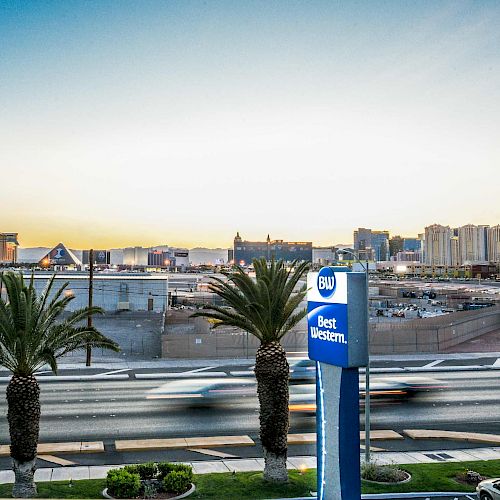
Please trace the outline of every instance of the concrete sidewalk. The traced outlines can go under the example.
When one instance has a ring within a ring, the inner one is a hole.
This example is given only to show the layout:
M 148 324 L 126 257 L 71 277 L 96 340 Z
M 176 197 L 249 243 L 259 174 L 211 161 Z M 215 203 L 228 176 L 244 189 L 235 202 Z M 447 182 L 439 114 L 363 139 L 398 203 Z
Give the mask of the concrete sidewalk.
M 406 464 L 456 462 L 500 459 L 500 447 L 493 448 L 480 448 L 456 450 L 445 450 L 406 452 L 377 452 L 372 454 L 374 461 L 380 464 Z M 109 470 L 122 467 L 125 465 L 115 465 L 111 466 L 78 466 L 43 468 L 36 469 L 35 481 L 55 481 L 93 479 L 105 479 Z M 238 472 L 254 472 L 263 471 L 265 461 L 261 458 L 254 459 L 234 459 L 188 462 L 193 468 L 195 474 Z M 288 470 L 316 469 L 316 456 L 295 456 L 288 459 Z M 13 470 L 1 470 L 0 475 L 0 483 L 14 483 L 14 477 Z M 362 461 L 365 454 L 360 454 Z

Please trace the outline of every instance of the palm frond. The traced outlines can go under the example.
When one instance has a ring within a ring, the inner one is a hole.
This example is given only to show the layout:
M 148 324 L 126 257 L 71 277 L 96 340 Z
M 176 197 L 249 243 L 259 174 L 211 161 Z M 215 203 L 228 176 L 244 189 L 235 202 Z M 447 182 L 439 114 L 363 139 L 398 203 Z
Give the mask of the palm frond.
M 213 278 L 209 286 L 210 291 L 218 295 L 227 307 L 209 305 L 191 316 L 217 320 L 211 328 L 218 328 L 222 326 L 235 326 L 255 335 L 263 344 L 279 340 L 305 316 L 304 310 L 295 311 L 305 297 L 306 290 L 305 286 L 296 291 L 297 285 L 302 277 L 309 268 L 309 264 L 294 262 L 288 270 L 282 260 L 268 262 L 264 259 L 254 259 L 253 264 L 256 277 L 252 278 L 238 265 L 234 271 L 223 273 L 225 279 L 217 277 Z
M 101 308 L 83 308 L 72 312 L 64 318 L 63 314 L 74 296 L 64 294 L 68 282 L 53 292 L 54 276 L 49 279 L 43 291 L 38 295 L 35 288 L 33 275 L 26 286 L 22 273 L 6 272 L 0 278 L 5 286 L 7 301 L 0 297 L 0 364 L 17 375 L 28 376 L 47 363 L 53 371 L 57 371 L 57 359 L 67 353 L 90 346 L 110 349 L 115 351 L 119 350 L 118 345 L 94 328 L 81 325 L 82 321 L 92 314 L 102 314 Z

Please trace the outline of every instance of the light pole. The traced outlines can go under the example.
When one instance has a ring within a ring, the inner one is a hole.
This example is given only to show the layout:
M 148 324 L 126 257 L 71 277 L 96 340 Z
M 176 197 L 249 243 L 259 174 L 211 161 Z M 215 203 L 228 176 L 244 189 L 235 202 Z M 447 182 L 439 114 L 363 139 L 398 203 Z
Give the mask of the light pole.
M 365 462 L 370 463 L 370 364 L 369 341 L 369 325 L 367 325 L 368 339 L 367 338 L 368 346 L 368 360 L 365 373 Z M 367 260 L 365 266 L 354 253 L 348 250 L 340 250 L 340 249 L 335 252 L 337 255 L 341 253 L 351 255 L 361 266 L 364 269 L 366 277 L 366 288 L 367 310 L 367 323 L 369 323 L 369 268 Z

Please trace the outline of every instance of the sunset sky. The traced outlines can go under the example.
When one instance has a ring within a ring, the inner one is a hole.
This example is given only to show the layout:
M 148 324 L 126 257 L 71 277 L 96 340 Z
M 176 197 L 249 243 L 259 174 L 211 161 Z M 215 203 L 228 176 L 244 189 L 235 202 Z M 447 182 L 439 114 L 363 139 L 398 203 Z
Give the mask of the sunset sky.
M 105 1 L 2 1 L 0 9 L 0 232 L 18 231 L 21 246 L 53 245 L 61 241 L 73 248 L 166 244 L 185 246 L 230 246 L 237 230 L 246 239 L 278 238 L 328 244 L 352 241 L 352 230 L 358 226 L 390 230 L 392 234 L 415 235 L 428 224 L 500 224 L 500 3 L 496 1 L 259 1 Z

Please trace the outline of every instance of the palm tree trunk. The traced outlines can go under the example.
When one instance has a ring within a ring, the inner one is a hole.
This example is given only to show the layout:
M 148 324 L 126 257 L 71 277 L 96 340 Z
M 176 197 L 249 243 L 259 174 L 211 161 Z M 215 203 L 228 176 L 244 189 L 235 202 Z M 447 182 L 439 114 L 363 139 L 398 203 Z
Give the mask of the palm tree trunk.
M 37 381 L 34 376 L 25 377 L 14 375 L 7 387 L 8 419 L 11 443 L 10 452 L 13 462 L 13 468 L 15 475 L 15 482 L 12 493 L 13 497 L 31 498 L 36 496 L 37 490 L 34 481 L 34 474 L 36 467 L 36 458 L 39 433 L 40 409 L 40 389 Z
M 260 346 L 256 354 L 255 374 L 257 379 L 257 390 L 260 407 L 260 436 L 265 458 L 264 479 L 276 482 L 288 482 L 288 476 L 286 464 L 287 456 L 287 438 L 289 426 L 289 389 L 288 385 L 289 377 L 289 365 L 287 361 L 285 351 L 279 342 L 271 342 Z

